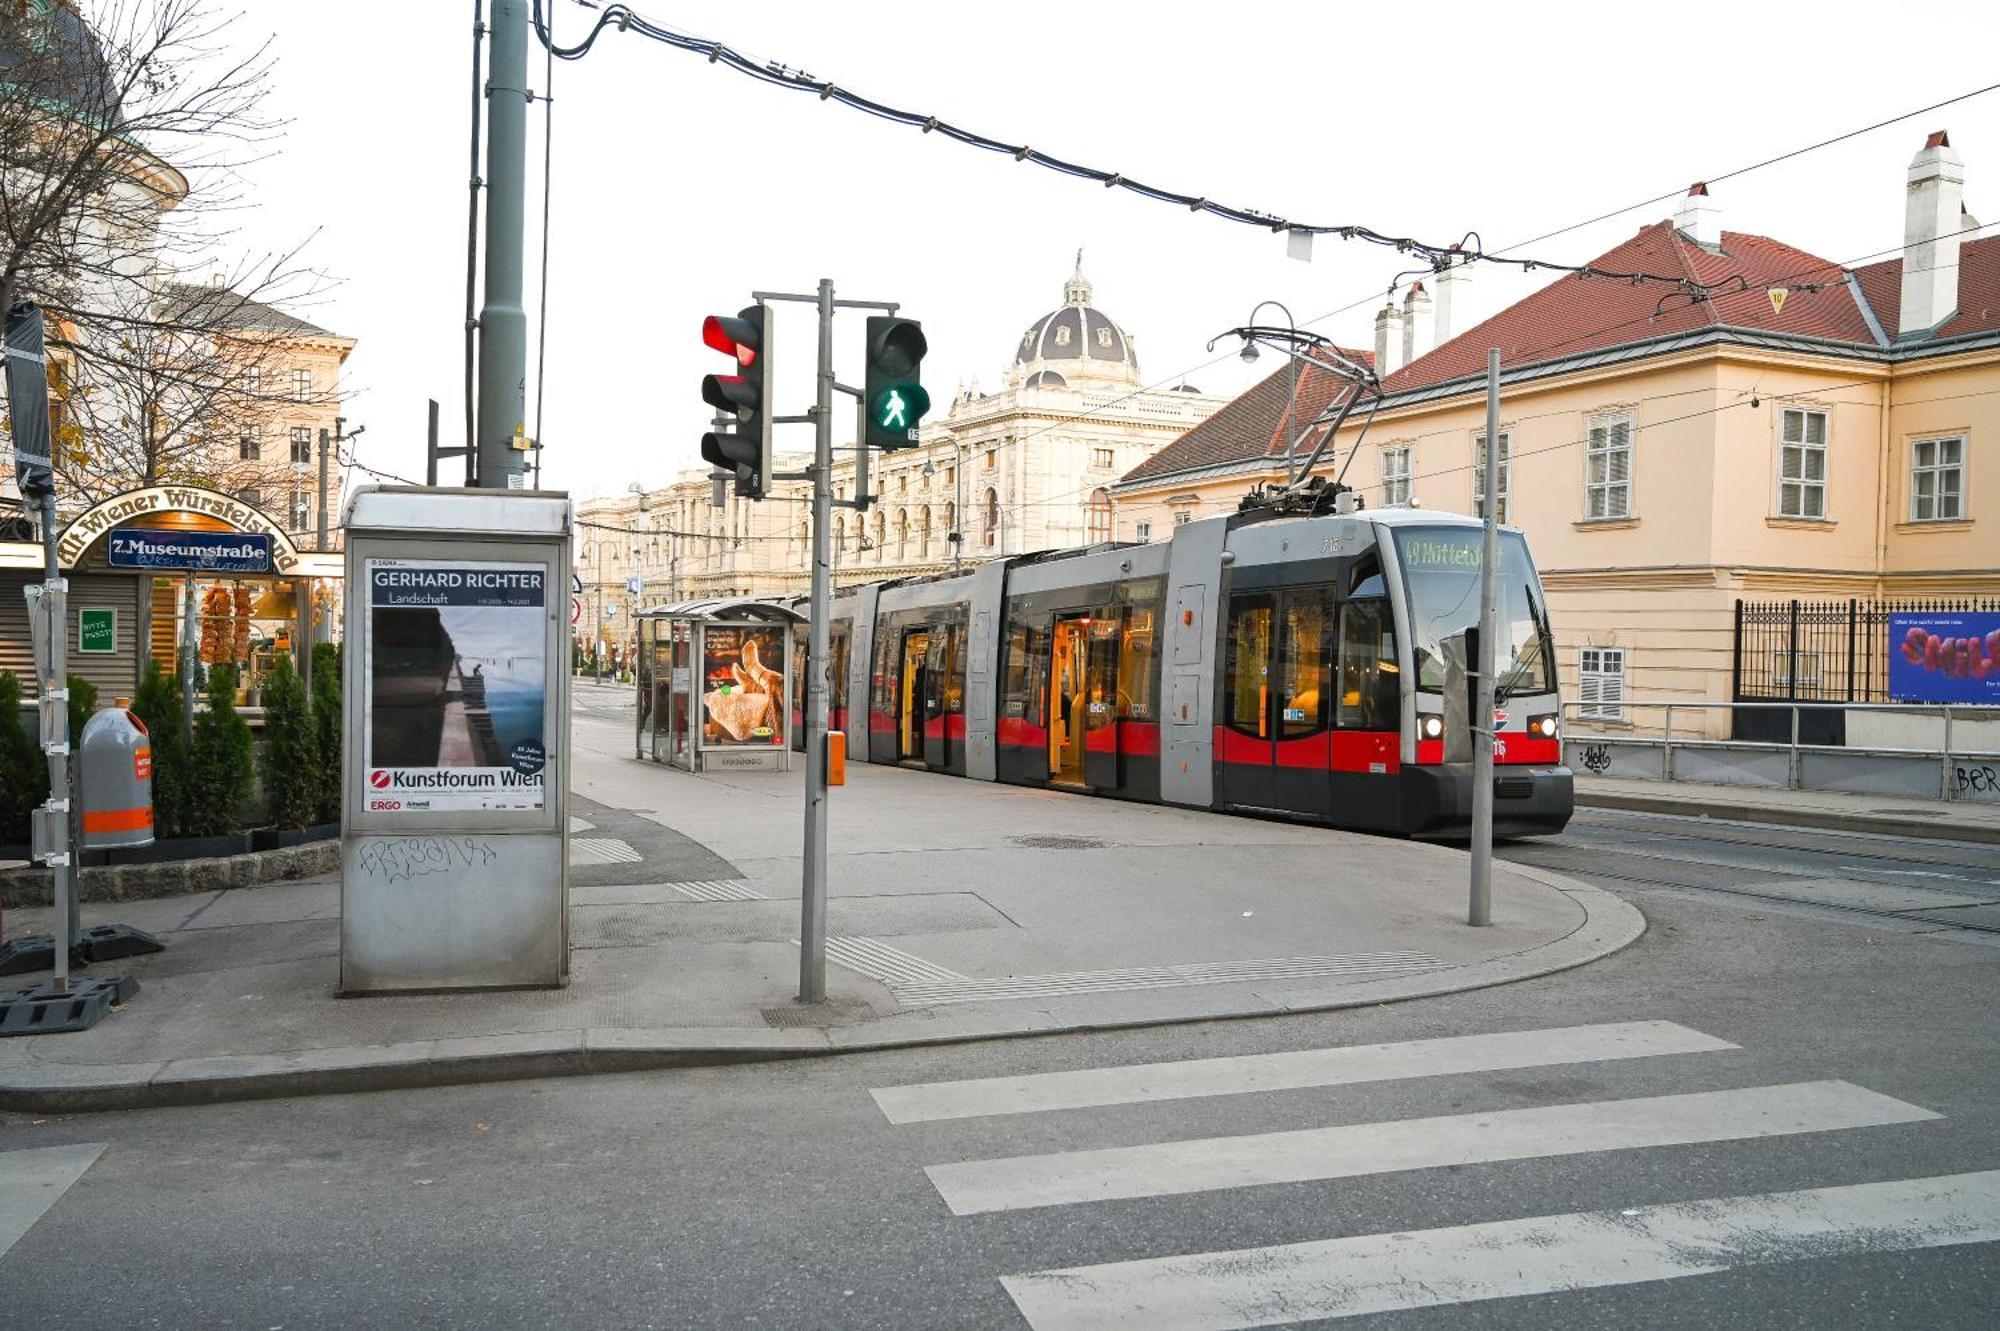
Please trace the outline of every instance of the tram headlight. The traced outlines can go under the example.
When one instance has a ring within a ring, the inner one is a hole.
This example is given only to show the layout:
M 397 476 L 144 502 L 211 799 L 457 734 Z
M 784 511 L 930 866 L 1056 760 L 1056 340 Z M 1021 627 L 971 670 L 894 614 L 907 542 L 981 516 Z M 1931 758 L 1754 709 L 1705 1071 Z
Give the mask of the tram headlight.
M 1552 739 L 1557 737 L 1559 729 L 1558 718 L 1554 713 L 1528 717 L 1527 727 L 1530 734 L 1538 737 Z
M 1419 732 L 1422 737 L 1428 739 L 1437 739 L 1443 735 L 1444 727 L 1442 717 L 1436 714 L 1429 714 L 1420 718 L 1419 725 Z

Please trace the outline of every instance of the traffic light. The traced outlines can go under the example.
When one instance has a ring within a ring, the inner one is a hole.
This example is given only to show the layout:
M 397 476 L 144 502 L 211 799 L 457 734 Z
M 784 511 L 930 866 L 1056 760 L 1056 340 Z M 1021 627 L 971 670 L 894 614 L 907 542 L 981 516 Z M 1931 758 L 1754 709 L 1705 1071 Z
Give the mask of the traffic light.
M 770 483 L 772 467 L 771 427 L 772 367 L 766 306 L 759 304 L 742 309 L 736 317 L 710 315 L 703 322 L 703 341 L 708 347 L 735 357 L 737 373 L 705 376 L 701 387 L 704 402 L 736 418 L 735 430 L 706 433 L 701 440 L 701 458 L 734 476 L 737 496 L 762 500 Z
M 918 321 L 891 316 L 870 316 L 866 322 L 865 376 L 864 381 L 865 445 L 891 450 L 918 446 L 918 427 L 931 401 L 920 383 L 921 363 L 928 346 Z

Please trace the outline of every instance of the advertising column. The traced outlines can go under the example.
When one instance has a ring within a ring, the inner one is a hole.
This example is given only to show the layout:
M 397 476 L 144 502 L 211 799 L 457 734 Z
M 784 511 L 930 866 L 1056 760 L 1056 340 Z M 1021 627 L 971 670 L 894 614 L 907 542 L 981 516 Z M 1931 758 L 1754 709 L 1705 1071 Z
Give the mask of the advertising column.
M 559 985 L 567 979 L 567 604 L 558 593 L 570 561 L 568 500 L 560 495 L 482 490 L 362 489 L 348 510 L 341 977 L 345 993 Z

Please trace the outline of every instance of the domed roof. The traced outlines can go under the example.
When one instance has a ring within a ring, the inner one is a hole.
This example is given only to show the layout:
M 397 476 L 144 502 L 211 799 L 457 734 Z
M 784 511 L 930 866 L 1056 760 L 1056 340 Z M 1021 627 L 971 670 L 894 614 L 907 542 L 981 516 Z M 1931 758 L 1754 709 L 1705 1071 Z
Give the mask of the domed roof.
M 1080 251 L 1076 270 L 1064 289 L 1064 304 L 1035 321 L 1024 334 L 1017 349 L 1016 372 L 1026 383 L 1050 383 L 1049 372 L 1055 372 L 1055 383 L 1081 378 L 1138 384 L 1140 374 L 1130 337 L 1112 320 L 1092 305 L 1092 286 L 1082 273 Z
M 123 116 L 105 56 L 94 32 L 68 0 L 38 0 L 25 12 L 0 27 L 0 82 L 20 86 L 44 102 L 73 111 L 84 123 L 117 125 Z

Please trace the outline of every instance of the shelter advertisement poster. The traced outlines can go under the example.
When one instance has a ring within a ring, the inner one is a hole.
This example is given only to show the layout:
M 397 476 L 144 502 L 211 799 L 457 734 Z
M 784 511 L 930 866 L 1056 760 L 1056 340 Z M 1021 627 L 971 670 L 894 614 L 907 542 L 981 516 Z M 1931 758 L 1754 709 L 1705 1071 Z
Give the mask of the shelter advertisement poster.
M 704 714 L 702 740 L 704 747 L 756 745 L 782 746 L 785 742 L 783 665 L 786 629 L 782 626 L 710 626 L 704 628 L 703 693 Z
M 2000 612 L 1892 613 L 1889 617 L 1889 693 L 1895 701 L 2000 705 Z
M 374 812 L 537 811 L 544 810 L 548 689 L 546 654 L 546 569 L 538 564 L 490 561 L 366 560 L 368 631 L 365 669 L 368 808 Z

